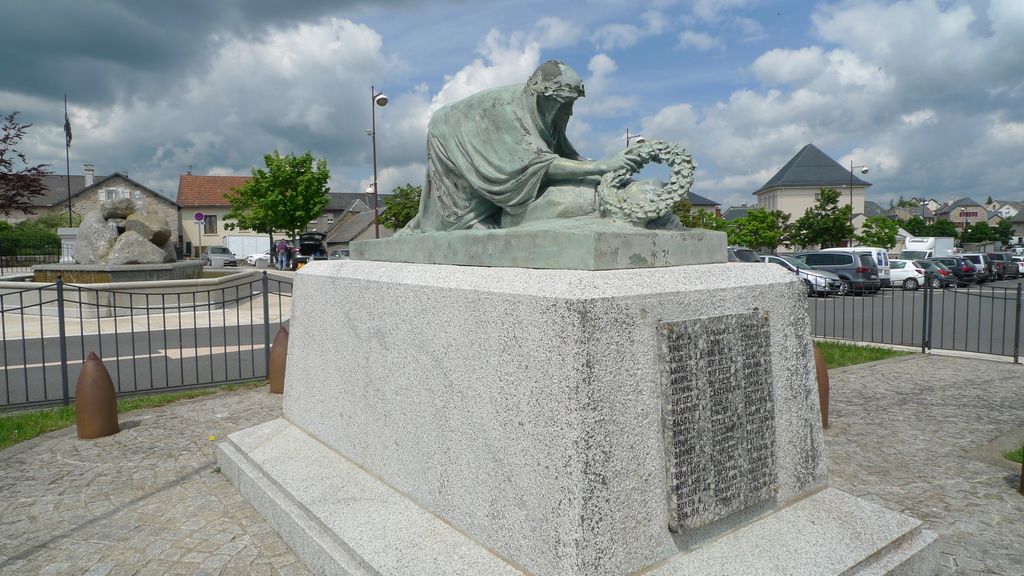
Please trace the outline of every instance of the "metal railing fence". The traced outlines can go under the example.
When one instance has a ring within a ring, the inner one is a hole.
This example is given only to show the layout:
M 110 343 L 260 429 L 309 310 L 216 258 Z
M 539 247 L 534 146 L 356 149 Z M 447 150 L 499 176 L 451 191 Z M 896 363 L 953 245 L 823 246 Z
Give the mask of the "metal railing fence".
M 70 246 L 63 246 L 59 239 L 20 238 L 9 234 L 0 234 L 0 277 L 9 274 L 31 272 L 32 266 L 39 264 L 50 264 L 72 260 Z
M 90 352 L 95 352 L 104 362 L 118 394 L 124 394 L 205 386 L 264 378 L 268 372 L 270 337 L 290 317 L 292 279 L 263 272 L 259 274 L 240 274 L 236 279 L 206 286 L 201 282 L 178 290 L 165 287 L 117 288 L 57 283 L 24 288 L 0 290 L 0 338 L 0 408 L 62 403 L 67 405 L 73 398 L 79 370 Z
M 884 289 L 873 295 L 850 295 L 808 299 L 808 310 L 813 337 L 920 348 L 924 352 L 931 350 L 948 350 L 1011 357 L 1018 363 L 1020 356 L 1022 317 L 1022 284 L 1011 287 L 971 286 L 960 288 L 934 288 L 929 277 L 924 286 L 918 290 L 903 290 L 896 287 Z

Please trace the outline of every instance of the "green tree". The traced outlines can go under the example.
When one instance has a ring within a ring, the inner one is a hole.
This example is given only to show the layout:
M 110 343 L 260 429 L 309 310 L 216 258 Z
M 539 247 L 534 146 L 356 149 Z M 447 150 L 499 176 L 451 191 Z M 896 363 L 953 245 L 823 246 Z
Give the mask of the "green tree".
M 900 195 L 899 199 L 896 203 L 896 207 L 906 207 L 911 208 L 919 206 L 918 202 L 912 199 L 908 200 L 904 199 L 903 195 Z
M 852 210 L 849 205 L 838 207 L 840 194 L 837 190 L 830 188 L 821 188 L 816 205 L 807 209 L 804 214 L 794 222 L 794 227 L 792 237 L 792 243 L 802 246 L 818 246 L 822 248 L 834 247 L 853 237 L 853 228 L 850 223 Z
M 1008 220 L 1001 220 L 993 230 L 993 235 L 992 239 L 1000 242 L 1004 245 L 1008 245 L 1010 243 L 1011 237 L 1015 235 L 1014 225 Z
M 902 227 L 913 236 L 929 236 L 929 229 L 928 225 L 922 217 L 918 216 L 913 216 L 902 222 Z
M 951 237 L 955 238 L 959 236 L 958 231 L 954 223 L 948 220 L 938 220 L 930 225 L 925 236 L 944 237 Z
M 46 188 L 42 181 L 43 176 L 51 173 L 47 164 L 29 165 L 26 155 L 17 149 L 31 124 L 21 124 L 16 118 L 19 112 L 15 111 L 3 118 L 3 123 L 0 127 L 0 214 L 9 215 L 14 211 L 20 211 L 26 214 L 33 214 L 33 199 L 44 194 Z
M 977 222 L 965 229 L 961 237 L 962 244 L 971 243 L 987 242 L 993 239 L 994 236 L 992 228 L 985 222 Z
M 396 230 L 402 228 L 417 215 L 423 187 L 408 184 L 394 188 L 391 195 L 385 198 L 385 208 L 381 213 L 378 219 L 379 223 L 389 229 Z
M 328 201 L 328 182 L 330 174 L 324 159 L 314 160 L 310 151 L 298 157 L 291 154 L 283 157 L 275 150 L 273 154 L 264 155 L 265 168 L 252 168 L 252 178 L 242 186 L 225 195 L 232 208 L 224 217 L 235 222 L 224 223 L 227 229 L 249 229 L 270 236 L 271 246 L 274 246 L 273 234 L 276 230 L 294 238 L 309 222 L 320 216 Z
M 684 199 L 676 203 L 672 209 L 673 213 L 678 217 L 683 226 L 690 228 L 699 228 L 711 230 L 724 231 L 728 228 L 728 223 L 723 219 L 715 214 L 704 209 L 693 210 L 692 206 L 689 201 Z
M 896 237 L 899 230 L 899 226 L 897 222 L 883 216 L 875 216 L 867 218 L 857 239 L 861 244 L 869 246 L 885 248 L 887 250 L 892 249 L 896 244 Z
M 747 216 L 732 221 L 727 228 L 728 240 L 730 244 L 748 247 L 756 250 L 765 249 L 775 251 L 780 244 L 787 243 L 789 239 L 790 226 L 789 221 L 790 215 L 780 211 L 769 212 L 759 207 L 748 211 Z

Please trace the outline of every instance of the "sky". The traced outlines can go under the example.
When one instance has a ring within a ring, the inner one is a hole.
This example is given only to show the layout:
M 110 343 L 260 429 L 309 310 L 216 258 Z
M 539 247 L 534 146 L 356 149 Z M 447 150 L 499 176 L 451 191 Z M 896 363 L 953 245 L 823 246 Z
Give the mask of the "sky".
M 173 198 L 180 174 L 247 175 L 272 150 L 327 159 L 333 192 L 360 192 L 371 183 L 371 85 L 389 96 L 388 106 L 374 109 L 379 188 L 383 193 L 405 183 L 423 184 L 427 124 L 437 108 L 486 88 L 524 82 L 539 64 L 552 58 L 566 62 L 583 76 L 587 95 L 576 103 L 568 134 L 580 154 L 595 159 L 611 156 L 625 145 L 625 132 L 680 143 L 698 164 L 693 191 L 728 206 L 756 203 L 753 193 L 802 147 L 811 142 L 842 164 L 868 165 L 868 199 L 883 205 L 900 196 L 1024 200 L 1024 0 L 869 0 L 825 1 L 771 0 L 537 1 L 405 0 L 280 2 L 272 0 L 0 0 L 5 25 L 0 61 L 0 115 L 20 110 L 19 120 L 33 124 L 21 148 L 31 163 L 49 163 L 56 173 L 65 173 L 63 119 L 66 93 L 73 132 L 71 174 L 81 174 L 83 163 L 95 163 L 97 175 L 118 172 Z

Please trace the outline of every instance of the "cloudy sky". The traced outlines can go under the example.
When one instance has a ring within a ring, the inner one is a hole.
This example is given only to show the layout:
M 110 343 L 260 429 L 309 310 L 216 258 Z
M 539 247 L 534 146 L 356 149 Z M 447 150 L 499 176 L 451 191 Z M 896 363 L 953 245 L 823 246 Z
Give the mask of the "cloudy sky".
M 895 195 L 1024 199 L 1024 0 L 803 1 L 791 0 L 532 1 L 406 0 L 280 2 L 272 0 L 0 0 L 6 26 L 0 60 L 0 113 L 21 110 L 20 120 L 35 124 L 23 148 L 32 162 L 46 162 L 64 173 L 63 98 L 68 95 L 74 136 L 71 152 L 72 174 L 91 161 L 100 175 L 117 171 L 173 197 L 180 174 L 248 174 L 267 151 L 306 152 L 328 159 L 333 192 L 362 191 L 371 179 L 370 110 L 371 84 L 381 88 L 392 101 L 376 112 L 380 190 L 423 181 L 426 121 L 437 107 L 485 88 L 524 81 L 541 61 L 560 58 L 584 76 L 588 96 L 577 102 L 569 136 L 584 156 L 603 158 L 623 147 L 625 131 L 682 143 L 699 163 L 694 191 L 729 206 L 744 203 L 802 146 L 811 142 L 842 163 L 871 166 L 869 198 L 884 204 Z

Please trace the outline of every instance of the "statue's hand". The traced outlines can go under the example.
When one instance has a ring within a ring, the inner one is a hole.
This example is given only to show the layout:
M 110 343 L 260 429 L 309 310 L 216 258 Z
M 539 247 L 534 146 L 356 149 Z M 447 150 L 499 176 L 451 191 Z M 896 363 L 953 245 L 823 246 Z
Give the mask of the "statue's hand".
M 626 168 L 635 173 L 643 163 L 639 156 L 632 154 L 627 150 L 623 150 L 614 156 L 610 158 L 596 163 L 602 174 L 616 170 Z

